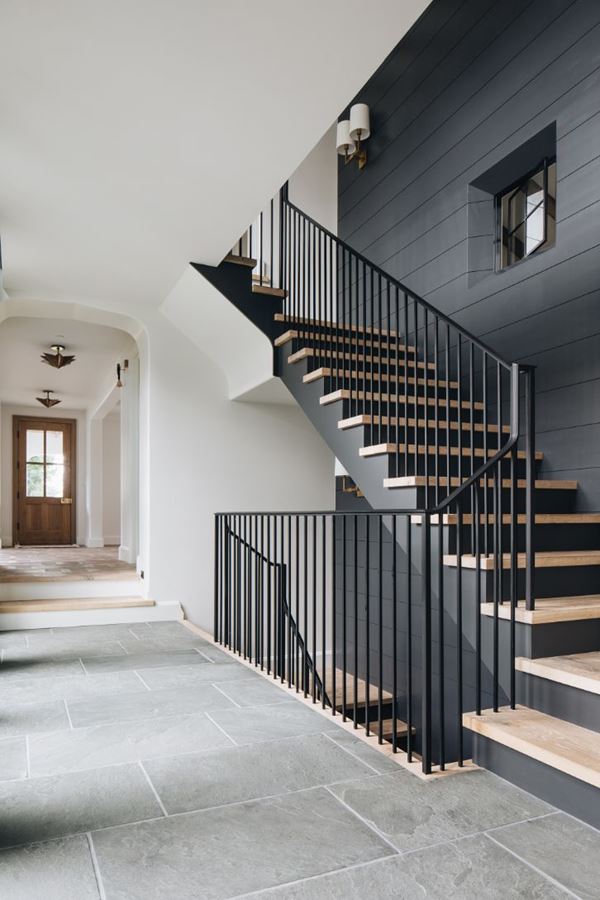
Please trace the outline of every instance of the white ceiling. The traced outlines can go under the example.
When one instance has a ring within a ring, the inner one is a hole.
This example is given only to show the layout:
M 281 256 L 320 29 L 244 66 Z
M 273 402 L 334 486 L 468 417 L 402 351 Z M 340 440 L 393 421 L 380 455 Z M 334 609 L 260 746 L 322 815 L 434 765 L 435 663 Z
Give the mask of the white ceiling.
M 264 203 L 297 166 L 426 6 L 428 0 L 303 0 L 302 4 L 275 0 L 59 0 L 3 0 L 1 17 L 2 49 L 0 56 L 0 225 L 4 262 L 4 286 L 10 297 L 76 302 L 137 314 L 161 303 L 190 260 L 217 264 Z
M 44 388 L 54 390 L 64 409 L 85 409 L 94 401 L 110 373 L 132 344 L 132 338 L 123 331 L 101 325 L 69 320 L 14 317 L 0 323 L 0 403 L 31 405 L 43 410 L 36 400 Z M 63 343 L 68 354 L 75 354 L 77 358 L 70 366 L 57 370 L 40 360 L 41 353 L 49 351 L 52 343 Z

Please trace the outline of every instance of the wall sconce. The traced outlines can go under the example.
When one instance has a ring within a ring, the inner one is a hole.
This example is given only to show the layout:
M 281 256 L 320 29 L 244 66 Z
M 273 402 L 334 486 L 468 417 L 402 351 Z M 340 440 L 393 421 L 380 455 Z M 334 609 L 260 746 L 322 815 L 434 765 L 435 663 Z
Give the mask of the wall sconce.
M 122 388 L 123 384 L 121 380 L 121 367 L 120 363 L 117 363 L 116 367 L 117 379 L 116 387 L 118 388 Z
M 353 160 L 357 160 L 359 171 L 366 167 L 367 157 L 366 151 L 360 144 L 370 138 L 370 123 L 369 108 L 367 104 L 359 103 L 352 106 L 350 112 L 350 119 L 339 121 L 337 125 L 337 133 L 336 146 L 338 154 L 344 156 L 345 165 Z

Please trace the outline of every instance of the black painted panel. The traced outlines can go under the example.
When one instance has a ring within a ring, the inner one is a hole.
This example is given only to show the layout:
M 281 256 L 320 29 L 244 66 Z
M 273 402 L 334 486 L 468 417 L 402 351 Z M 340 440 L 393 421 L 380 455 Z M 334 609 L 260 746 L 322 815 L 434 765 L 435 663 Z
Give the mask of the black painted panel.
M 356 98 L 371 104 L 373 124 L 368 166 L 360 175 L 353 166 L 341 167 L 339 183 L 339 236 L 479 336 L 507 358 L 534 362 L 538 367 L 538 446 L 546 452 L 542 474 L 578 479 L 577 508 L 600 509 L 600 39 L 600 7 L 592 0 L 533 0 L 529 2 L 467 2 L 435 0 Z M 557 239 L 555 247 L 503 273 L 486 272 L 469 278 L 469 260 L 485 259 L 490 236 L 483 209 L 479 217 L 467 187 L 481 175 L 552 122 L 557 124 Z

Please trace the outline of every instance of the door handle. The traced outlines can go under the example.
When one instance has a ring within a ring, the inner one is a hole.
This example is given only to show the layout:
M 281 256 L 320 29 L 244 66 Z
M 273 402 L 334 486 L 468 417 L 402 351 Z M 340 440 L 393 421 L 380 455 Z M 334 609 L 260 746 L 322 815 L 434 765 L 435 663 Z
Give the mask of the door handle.
M 72 503 L 72 498 L 61 498 L 60 502 L 62 506 L 63 505 L 71 505 Z

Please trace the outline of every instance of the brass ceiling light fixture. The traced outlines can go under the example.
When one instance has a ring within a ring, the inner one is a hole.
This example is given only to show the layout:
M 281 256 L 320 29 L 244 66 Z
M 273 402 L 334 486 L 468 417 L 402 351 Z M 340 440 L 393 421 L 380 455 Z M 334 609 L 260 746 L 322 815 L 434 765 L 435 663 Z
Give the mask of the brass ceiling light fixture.
M 38 397 L 36 398 L 41 404 L 47 408 L 51 408 L 60 403 L 61 400 L 54 398 L 50 397 L 50 395 L 55 392 L 52 390 L 44 389 L 43 392 L 47 395 L 44 397 Z
M 60 344 L 54 344 L 50 346 L 53 353 L 43 353 L 40 359 L 58 370 L 63 367 L 71 364 L 76 359 L 75 355 L 64 355 L 65 346 Z

